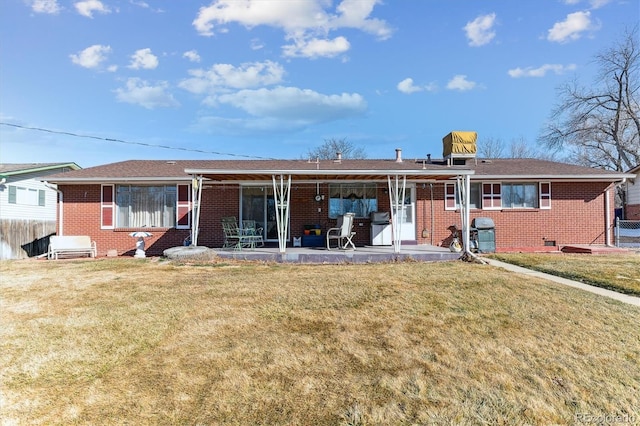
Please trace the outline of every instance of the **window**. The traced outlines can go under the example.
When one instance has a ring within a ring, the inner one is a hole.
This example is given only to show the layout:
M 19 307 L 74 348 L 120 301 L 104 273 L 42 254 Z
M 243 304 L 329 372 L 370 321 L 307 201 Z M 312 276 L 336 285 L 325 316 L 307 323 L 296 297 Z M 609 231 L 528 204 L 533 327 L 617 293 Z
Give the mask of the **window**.
M 162 227 L 167 228 L 171 227 L 186 228 L 190 227 L 190 196 L 189 185 L 158 185 L 154 186 L 122 185 L 102 185 L 101 214 L 101 224 L 103 229 L 122 228 L 155 227 Z
M 538 208 L 538 183 L 502 183 L 502 204 L 503 208 Z
M 551 186 L 550 182 L 540 182 L 539 186 L 540 198 L 539 205 L 541 209 L 551 209 Z
M 369 184 L 353 183 L 351 184 L 329 184 L 329 191 L 330 196 L 329 205 L 329 218 L 335 218 L 349 212 L 355 213 L 355 216 L 360 218 L 369 217 L 370 212 L 377 211 L 378 206 L 377 197 L 377 188 L 375 184 Z
M 501 183 L 482 183 L 482 209 L 499 209 L 502 207 L 501 190 Z
M 13 204 L 35 206 L 45 206 L 45 201 L 46 195 L 45 191 L 46 190 L 9 185 L 8 188 L 8 203 Z
M 507 209 L 530 208 L 551 209 L 551 182 L 510 182 L 498 183 L 486 182 L 484 183 L 471 183 L 470 190 L 470 207 L 477 209 Z M 456 185 L 452 183 L 445 183 L 445 210 L 454 210 L 460 208 L 460 202 L 457 190 Z
M 460 198 L 457 192 L 456 184 L 452 183 L 445 183 L 445 208 L 448 210 L 454 210 L 460 208 Z M 477 182 L 470 184 L 469 204 L 471 209 L 481 209 L 480 196 L 480 192 L 481 184 Z

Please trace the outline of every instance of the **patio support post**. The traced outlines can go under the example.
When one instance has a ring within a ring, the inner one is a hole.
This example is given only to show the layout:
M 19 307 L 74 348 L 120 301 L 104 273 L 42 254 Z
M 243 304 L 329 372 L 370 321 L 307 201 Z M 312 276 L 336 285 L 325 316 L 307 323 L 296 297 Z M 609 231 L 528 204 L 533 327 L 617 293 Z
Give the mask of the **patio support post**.
M 456 179 L 458 193 L 460 197 L 460 210 L 462 230 L 463 247 L 464 253 L 470 253 L 470 199 L 469 195 L 470 191 L 470 175 L 458 175 Z
M 272 175 L 275 202 L 277 230 L 278 236 L 279 250 L 282 255 L 286 252 L 286 247 L 288 231 L 290 199 L 291 175 L 283 176 L 285 175 Z
M 401 222 L 404 218 L 404 205 L 406 186 L 406 175 L 402 175 L 402 181 L 399 175 L 395 175 L 393 181 L 391 175 L 388 175 L 388 190 L 391 208 L 393 213 L 391 222 L 393 237 L 394 253 L 400 253 L 402 237 L 401 232 L 402 226 Z
M 201 174 L 198 176 L 193 176 L 191 189 L 192 188 L 193 217 L 191 229 L 191 244 L 196 247 L 198 242 L 199 226 L 201 209 L 200 208 L 200 203 L 202 192 L 202 182 L 203 178 Z
M 464 188 L 465 186 L 464 195 L 464 199 L 463 203 L 464 207 L 464 214 L 465 218 L 463 234 L 464 238 L 464 243 L 465 251 L 470 253 L 470 175 L 464 175 Z

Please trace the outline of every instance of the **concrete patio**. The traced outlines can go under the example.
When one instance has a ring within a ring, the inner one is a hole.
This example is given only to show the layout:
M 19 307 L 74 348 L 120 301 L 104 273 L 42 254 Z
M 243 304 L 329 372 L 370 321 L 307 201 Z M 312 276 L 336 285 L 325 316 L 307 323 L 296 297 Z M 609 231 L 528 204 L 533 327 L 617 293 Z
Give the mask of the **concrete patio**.
M 428 245 L 408 245 L 402 245 L 401 253 L 394 253 L 393 246 L 360 246 L 353 250 L 342 250 L 336 249 L 328 250 L 324 247 L 287 247 L 285 254 L 280 253 L 277 246 L 269 246 L 252 249 L 232 250 L 213 249 L 220 258 L 287 263 L 310 263 L 323 264 L 393 262 L 404 261 L 422 261 L 426 262 L 445 261 L 452 261 L 460 258 L 461 253 L 453 253 L 447 248 Z

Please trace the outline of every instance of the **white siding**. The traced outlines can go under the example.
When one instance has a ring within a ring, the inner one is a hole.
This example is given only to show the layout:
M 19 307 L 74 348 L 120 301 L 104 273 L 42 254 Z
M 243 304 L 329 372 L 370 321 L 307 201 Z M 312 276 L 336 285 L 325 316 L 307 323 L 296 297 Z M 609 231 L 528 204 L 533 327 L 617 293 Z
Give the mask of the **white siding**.
M 627 205 L 640 205 L 640 174 L 636 178 L 634 183 L 628 182 L 627 185 Z
M 38 220 L 46 221 L 51 220 L 55 221 L 57 216 L 57 192 L 46 186 L 38 178 L 43 176 L 42 172 L 30 174 L 27 173 L 14 176 L 8 176 L 6 182 L 0 186 L 0 219 L 15 219 Z M 45 196 L 45 206 L 20 204 L 9 204 L 9 187 L 11 186 L 39 190 L 44 190 Z M 58 169 L 47 172 L 50 173 L 58 173 L 62 169 Z

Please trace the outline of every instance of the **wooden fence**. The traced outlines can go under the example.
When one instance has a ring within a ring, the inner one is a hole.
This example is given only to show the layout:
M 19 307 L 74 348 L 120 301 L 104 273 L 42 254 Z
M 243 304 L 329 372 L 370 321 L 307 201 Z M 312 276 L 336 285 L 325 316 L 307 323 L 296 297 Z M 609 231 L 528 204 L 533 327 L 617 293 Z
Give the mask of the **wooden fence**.
M 44 254 L 47 252 L 50 236 L 56 233 L 56 221 L 8 219 L 0 219 L 0 259 L 18 259 L 32 257 Z

